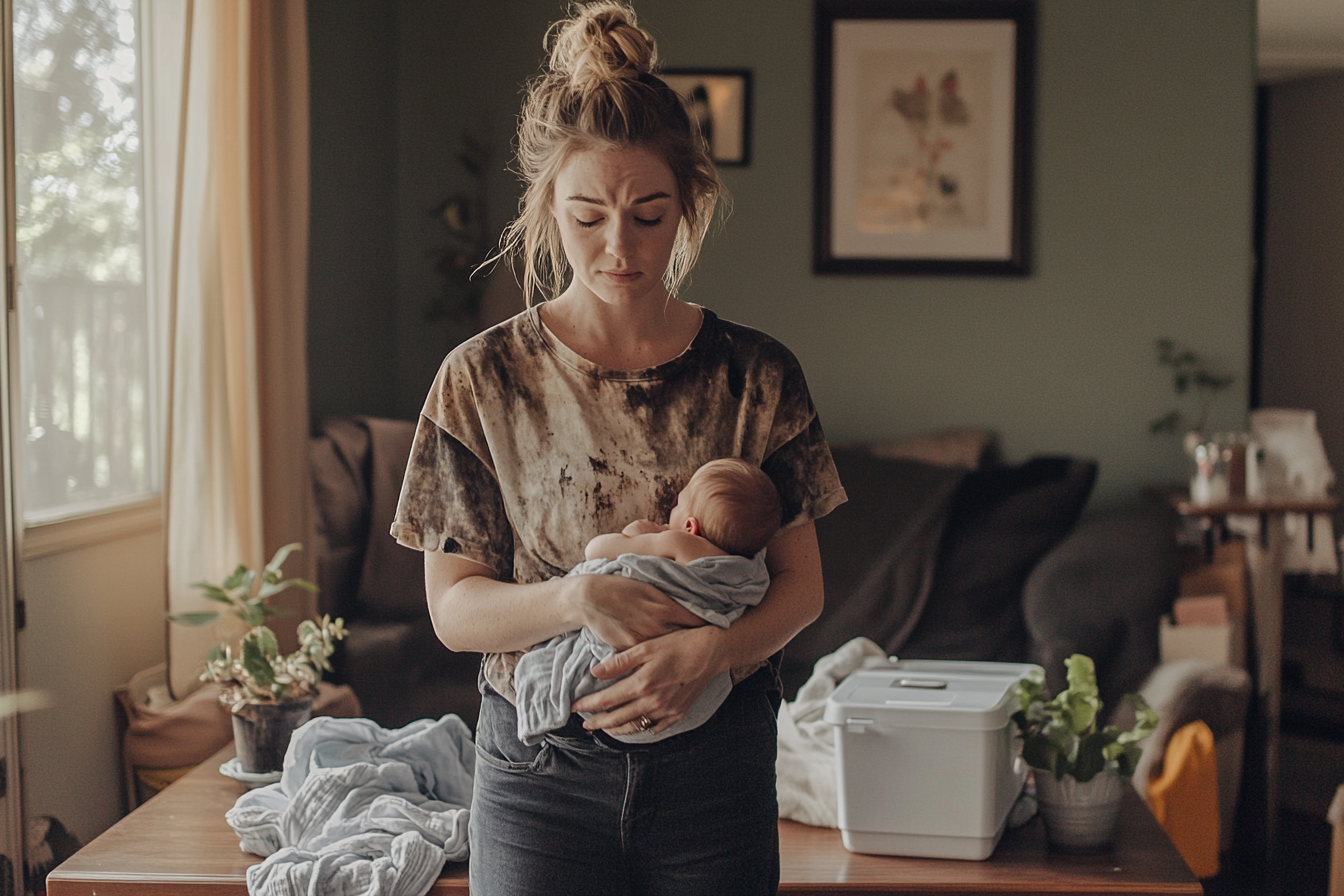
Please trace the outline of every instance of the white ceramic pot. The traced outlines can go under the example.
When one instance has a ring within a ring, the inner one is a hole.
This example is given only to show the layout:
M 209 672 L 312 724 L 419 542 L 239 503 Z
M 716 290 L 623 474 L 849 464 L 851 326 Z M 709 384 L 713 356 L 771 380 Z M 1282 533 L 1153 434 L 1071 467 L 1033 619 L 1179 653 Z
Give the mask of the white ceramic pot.
M 1051 845 L 1063 852 L 1092 853 L 1106 851 L 1114 841 L 1124 784 L 1117 769 L 1108 769 L 1094 776 L 1089 782 L 1081 783 L 1069 775 L 1059 780 L 1050 772 L 1036 770 L 1035 775 L 1038 804 Z

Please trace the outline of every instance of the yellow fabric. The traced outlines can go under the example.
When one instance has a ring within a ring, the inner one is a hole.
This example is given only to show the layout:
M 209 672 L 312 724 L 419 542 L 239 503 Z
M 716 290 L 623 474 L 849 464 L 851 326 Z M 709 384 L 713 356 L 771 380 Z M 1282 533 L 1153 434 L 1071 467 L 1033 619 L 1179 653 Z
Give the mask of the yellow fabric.
M 1212 731 L 1204 721 L 1196 721 L 1183 726 L 1171 736 L 1164 753 L 1162 773 L 1150 780 L 1147 790 L 1148 805 L 1196 876 L 1204 879 L 1216 875 L 1219 869 L 1219 816 L 1216 756 Z

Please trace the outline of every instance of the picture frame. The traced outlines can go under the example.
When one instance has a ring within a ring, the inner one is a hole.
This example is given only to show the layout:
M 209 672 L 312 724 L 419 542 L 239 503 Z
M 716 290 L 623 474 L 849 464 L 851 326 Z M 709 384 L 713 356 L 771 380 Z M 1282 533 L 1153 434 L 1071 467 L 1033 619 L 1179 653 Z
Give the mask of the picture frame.
M 744 167 L 750 165 L 751 147 L 751 120 L 752 74 L 749 69 L 703 69 L 675 68 L 657 73 L 671 88 L 686 98 L 691 106 L 693 117 L 699 109 L 703 114 L 697 117 L 710 147 L 712 160 L 720 167 Z
M 1034 0 L 815 0 L 815 38 L 814 269 L 816 273 L 883 274 L 1024 275 L 1029 273 L 1030 165 L 1035 16 Z

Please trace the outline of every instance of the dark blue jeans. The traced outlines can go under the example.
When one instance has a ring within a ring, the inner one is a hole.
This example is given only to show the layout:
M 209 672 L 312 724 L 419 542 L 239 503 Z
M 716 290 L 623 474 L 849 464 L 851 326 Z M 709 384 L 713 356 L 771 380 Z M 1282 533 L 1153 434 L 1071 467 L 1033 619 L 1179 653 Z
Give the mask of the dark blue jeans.
M 527 747 L 517 740 L 515 708 L 485 684 L 476 737 L 477 765 L 470 825 L 470 885 L 473 896 L 520 896 L 546 893 L 640 896 L 656 894 L 775 894 L 779 879 L 778 814 L 775 786 L 777 674 L 769 665 L 738 685 L 711 719 L 699 728 L 660 742 L 640 746 L 622 744 L 602 734 L 585 733 L 577 716 L 539 745 Z

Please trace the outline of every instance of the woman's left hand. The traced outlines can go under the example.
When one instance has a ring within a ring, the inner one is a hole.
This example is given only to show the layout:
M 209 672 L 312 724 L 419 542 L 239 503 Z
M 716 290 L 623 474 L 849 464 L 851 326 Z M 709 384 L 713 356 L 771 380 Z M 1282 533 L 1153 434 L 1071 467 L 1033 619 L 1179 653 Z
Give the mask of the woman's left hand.
M 590 670 L 595 677 L 606 680 L 627 676 L 606 689 L 583 698 L 574 704 L 574 711 L 595 713 L 583 723 L 588 730 L 605 730 L 611 734 L 626 735 L 661 731 L 685 717 L 711 680 L 723 670 L 719 655 L 724 631 L 713 624 L 675 631 L 643 642 L 613 655 Z

